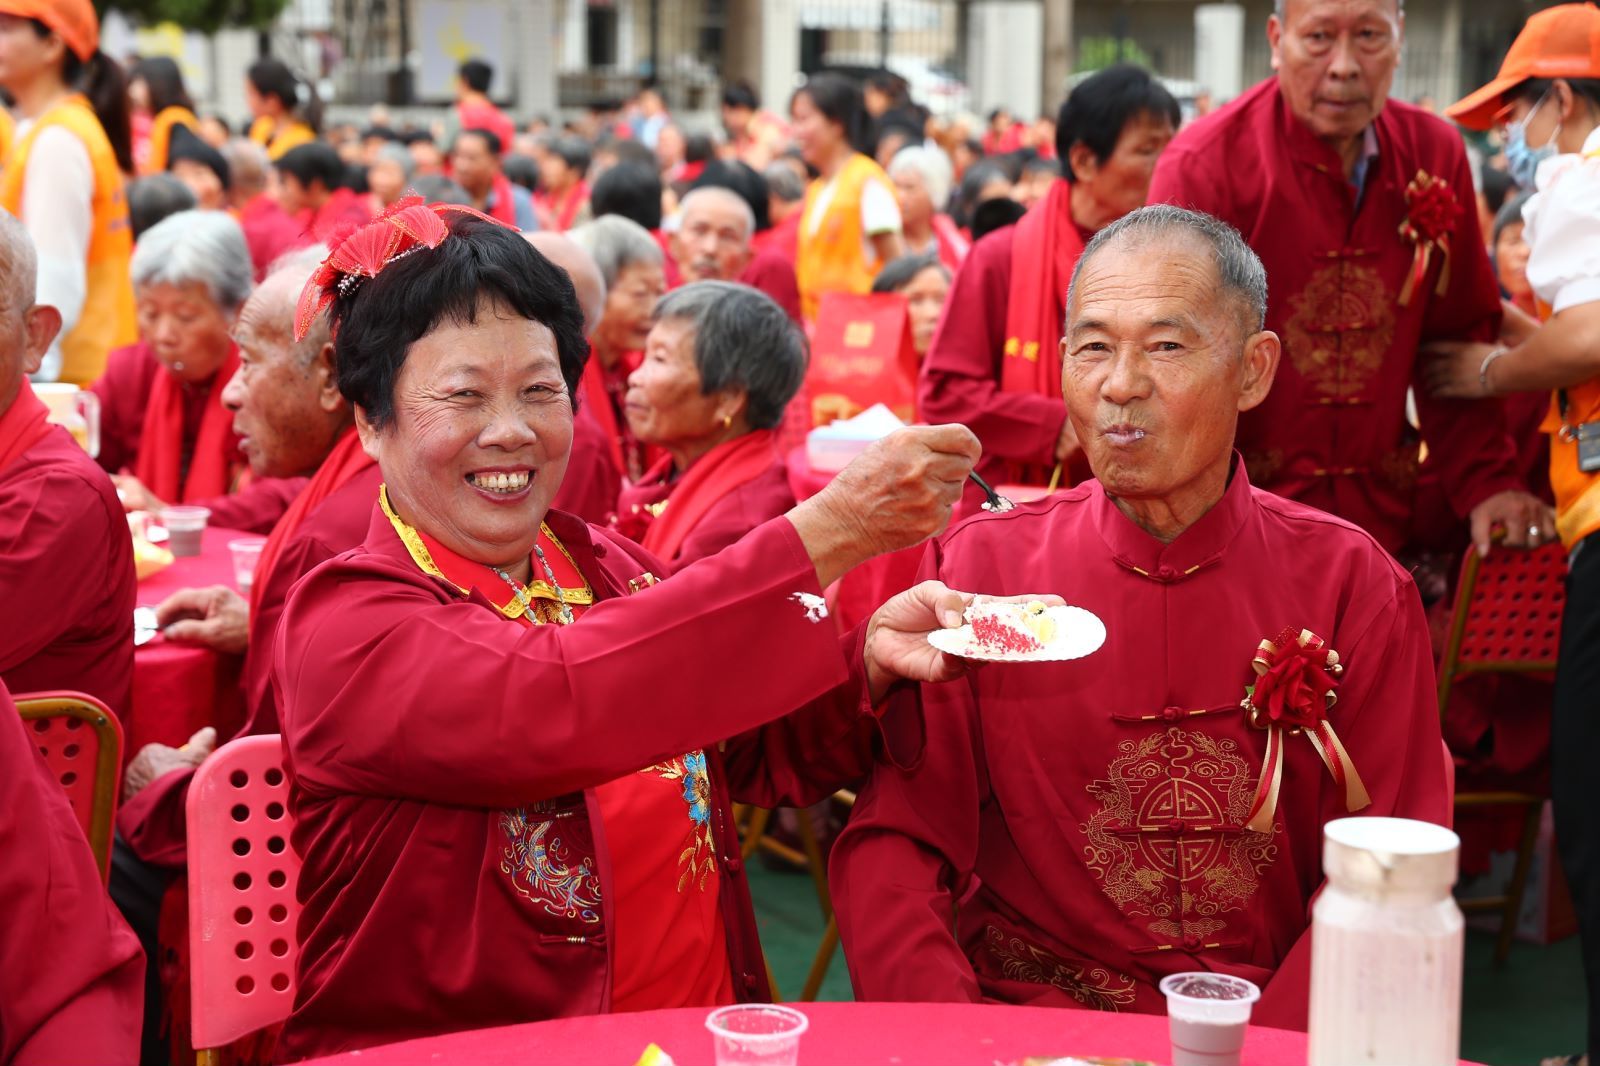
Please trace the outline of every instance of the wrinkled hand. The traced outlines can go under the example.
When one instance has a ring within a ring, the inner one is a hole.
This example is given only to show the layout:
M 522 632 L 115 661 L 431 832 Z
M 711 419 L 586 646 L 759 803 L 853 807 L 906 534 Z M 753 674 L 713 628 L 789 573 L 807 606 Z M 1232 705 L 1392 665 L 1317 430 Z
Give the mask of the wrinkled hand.
M 1476 506 L 1470 514 L 1471 538 L 1480 558 L 1488 554 L 1496 527 L 1504 529 L 1504 546 L 1516 548 L 1529 548 L 1548 543 L 1556 537 L 1555 512 L 1540 499 L 1522 491 L 1508 490 L 1489 497 Z
M 1476 399 L 1487 396 L 1480 379 L 1481 363 L 1496 346 L 1485 343 L 1437 341 L 1426 345 L 1420 350 L 1424 361 L 1423 376 L 1428 392 L 1436 398 Z
M 942 531 L 948 524 L 953 506 L 960 500 L 966 479 L 982 452 L 976 437 L 962 425 L 904 428 L 870 446 L 835 477 L 826 488 L 788 513 L 817 569 L 820 584 L 826 586 L 854 566 L 874 556 L 913 546 Z
M 1082 450 L 1079 440 L 1069 418 L 1063 422 L 1062 429 L 1054 450 L 1054 458 L 1059 463 L 1066 463 Z
M 199 766 L 215 749 L 216 733 L 212 727 L 205 727 L 198 731 L 180 749 L 157 743 L 145 745 L 130 762 L 124 774 L 123 801 L 125 802 L 159 778 L 170 773 Z
M 137 511 L 158 512 L 168 505 L 157 497 L 136 477 L 130 474 L 113 474 L 112 479 L 126 512 Z
M 894 597 L 876 611 L 869 622 L 865 645 L 865 662 L 872 703 L 877 704 L 896 680 L 939 682 L 960 677 L 978 664 L 940 651 L 928 643 L 927 636 L 936 629 L 961 627 L 966 608 L 974 603 L 1001 602 L 1041 602 L 1051 607 L 1065 604 L 1058 595 L 1038 595 L 995 597 L 956 592 L 938 581 L 925 581 Z
M 242 654 L 248 645 L 248 604 L 237 592 L 225 586 L 183 589 L 174 593 L 155 608 L 157 623 L 166 639 L 203 645 L 221 653 Z

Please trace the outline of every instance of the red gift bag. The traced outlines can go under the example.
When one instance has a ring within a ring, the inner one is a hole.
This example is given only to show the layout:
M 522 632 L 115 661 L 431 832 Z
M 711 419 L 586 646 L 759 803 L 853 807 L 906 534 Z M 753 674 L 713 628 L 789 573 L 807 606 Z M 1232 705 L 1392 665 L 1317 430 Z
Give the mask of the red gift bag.
M 906 423 L 915 421 L 914 403 L 918 366 L 911 335 L 906 297 L 896 293 L 856 295 L 831 291 L 822 295 L 813 336 L 811 358 L 804 391 L 810 397 L 811 426 L 820 426 L 855 415 L 877 403 L 883 403 Z

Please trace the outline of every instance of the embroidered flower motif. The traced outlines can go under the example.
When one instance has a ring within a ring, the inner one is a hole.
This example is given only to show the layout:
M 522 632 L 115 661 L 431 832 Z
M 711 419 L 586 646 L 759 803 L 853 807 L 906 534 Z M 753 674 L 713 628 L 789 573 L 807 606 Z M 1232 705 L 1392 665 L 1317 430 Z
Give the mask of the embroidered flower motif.
M 706 766 L 706 758 L 703 751 L 689 754 L 684 760 L 686 772 L 684 777 L 683 796 L 689 806 L 690 818 L 698 825 L 706 825 L 709 821 L 710 784 Z
M 708 886 L 715 864 L 715 844 L 711 827 L 711 790 L 706 757 L 703 751 L 696 752 L 645 768 L 641 773 L 658 776 L 666 780 L 681 782 L 681 796 L 686 804 L 690 825 L 679 856 L 680 876 L 677 888 L 680 892 L 692 884 L 702 891 Z

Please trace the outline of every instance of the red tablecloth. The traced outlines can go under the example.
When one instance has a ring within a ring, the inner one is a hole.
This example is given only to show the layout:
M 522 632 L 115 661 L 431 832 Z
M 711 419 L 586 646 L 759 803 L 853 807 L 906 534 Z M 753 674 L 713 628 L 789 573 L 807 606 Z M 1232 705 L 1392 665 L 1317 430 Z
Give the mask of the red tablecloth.
M 216 726 L 221 744 L 243 725 L 243 701 L 239 686 L 240 656 L 220 655 L 201 646 L 166 641 L 159 635 L 135 651 L 132 709 L 124 721 L 124 764 L 145 745 L 154 741 L 178 747 L 199 729 L 207 725 Z M 139 583 L 137 604 L 154 607 L 178 589 L 218 585 L 235 586 L 228 541 L 257 536 L 209 526 L 204 532 L 201 555 L 176 559 L 171 566 Z
M 800 1052 L 800 1066 L 990 1066 L 1032 1056 L 1096 1055 L 1131 1057 L 1166 1064 L 1170 1054 L 1166 1017 L 1045 1008 L 962 1004 L 888 1004 L 818 1003 L 793 1004 L 811 1019 Z M 471 1063 L 475 1066 L 526 1066 L 531 1063 L 559 1063 L 572 1066 L 631 1066 L 651 1041 L 661 1046 L 679 1066 L 705 1066 L 713 1061 L 712 1039 L 703 1024 L 709 1011 L 696 1008 L 566 1019 L 416 1040 L 313 1061 L 368 1066 L 435 1066 L 439 1063 Z M 1295 1066 L 1306 1061 L 1305 1034 L 1252 1027 L 1243 1051 L 1243 1066 Z

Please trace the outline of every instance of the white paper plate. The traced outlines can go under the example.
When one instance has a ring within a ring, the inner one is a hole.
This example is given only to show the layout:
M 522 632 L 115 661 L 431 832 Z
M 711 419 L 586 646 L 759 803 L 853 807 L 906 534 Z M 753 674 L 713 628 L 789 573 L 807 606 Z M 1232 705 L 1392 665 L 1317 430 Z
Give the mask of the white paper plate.
M 1056 638 L 1040 650 L 1029 652 L 999 652 L 976 645 L 970 623 L 957 628 L 937 630 L 928 634 L 929 643 L 945 653 L 975 661 L 992 662 L 1047 662 L 1072 660 L 1087 656 L 1100 648 L 1106 639 L 1106 626 L 1093 612 L 1074 606 L 1047 607 L 1047 613 L 1057 624 Z

